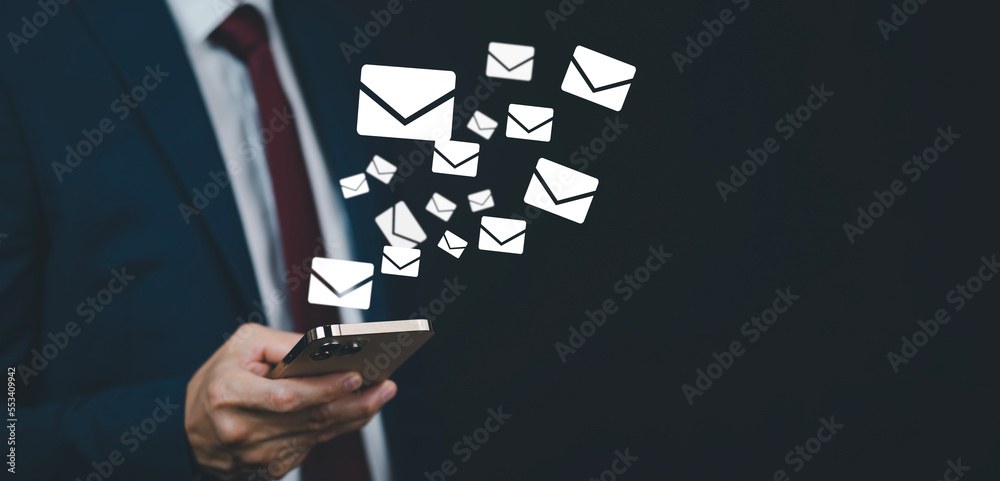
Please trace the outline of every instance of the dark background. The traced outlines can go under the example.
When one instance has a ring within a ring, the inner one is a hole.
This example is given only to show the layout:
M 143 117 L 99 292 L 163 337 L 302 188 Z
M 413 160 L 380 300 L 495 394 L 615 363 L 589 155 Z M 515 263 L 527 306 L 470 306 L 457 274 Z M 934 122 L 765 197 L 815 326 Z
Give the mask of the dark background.
M 437 335 L 406 370 L 426 375 L 444 439 L 425 469 L 438 470 L 446 459 L 458 463 L 457 479 L 590 479 L 610 467 L 618 449 L 640 458 L 620 479 L 769 479 L 781 468 L 793 479 L 939 479 L 952 459 L 973 467 L 966 479 L 992 479 L 997 470 L 996 319 L 1000 281 L 989 282 L 959 313 L 944 298 L 1000 248 L 996 219 L 994 18 L 981 3 L 929 0 L 885 42 L 875 22 L 891 16 L 892 1 L 806 2 L 753 0 L 745 12 L 732 2 L 584 2 L 552 31 L 544 13 L 560 6 L 554 1 L 409 2 L 350 64 L 354 70 L 369 62 L 457 71 L 459 100 L 474 92 L 490 40 L 536 46 L 533 81 L 506 81 L 478 108 L 500 122 L 500 131 L 483 144 L 479 175 L 474 179 L 431 175 L 429 158 L 393 195 L 408 202 L 429 234 L 415 305 L 397 307 L 402 318 L 439 296 L 445 276 L 469 286 L 434 322 Z M 522 197 L 538 156 L 572 167 L 569 156 L 617 116 L 629 127 L 586 170 L 601 183 L 583 226 L 543 212 L 529 224 L 524 255 L 514 256 L 476 250 L 479 215 L 468 212 L 466 194 L 492 187 L 497 206 L 483 215 L 526 215 Z M 639 70 L 620 114 L 565 93 L 559 88 L 573 50 L 579 44 L 633 64 Z M 502 130 L 510 102 L 554 107 L 556 114 L 551 143 L 505 139 Z M 564 365 L 553 347 L 608 297 L 621 308 Z M 896 374 L 886 356 L 940 307 L 953 319 Z M 447 227 L 471 243 L 458 261 L 433 247 L 446 227 L 422 208 L 434 190 L 461 205 Z M 895 179 L 903 179 L 908 189 L 852 246 L 842 228 Z M 747 351 L 690 406 L 680 388 L 737 339 Z M 715 185 L 770 136 L 782 147 L 724 203 Z M 671 57 L 725 8 L 734 9 L 735 21 L 680 74 Z M 802 296 L 757 342 L 749 345 L 739 326 L 771 305 L 776 287 Z M 661 246 L 675 256 L 625 303 L 612 286 L 646 262 L 649 247 Z M 774 122 L 799 106 L 822 84 L 835 95 L 789 140 L 775 132 Z M 918 181 L 911 183 L 900 167 L 933 143 L 938 126 L 962 135 Z M 464 463 L 451 446 L 481 426 L 489 408 L 500 406 L 513 417 Z M 785 462 L 786 453 L 815 435 L 823 417 L 846 426 L 797 473 Z M 391 141 L 375 153 L 410 153 L 412 141 Z M 362 18 L 386 3 L 366 0 L 353 7 Z M 483 141 L 464 128 L 464 118 L 453 139 Z M 413 284 L 388 281 L 390 287 L 413 290 Z M 425 479 L 422 473 L 405 473 L 405 479 Z M 330 32 L 350 43 L 351 33 Z

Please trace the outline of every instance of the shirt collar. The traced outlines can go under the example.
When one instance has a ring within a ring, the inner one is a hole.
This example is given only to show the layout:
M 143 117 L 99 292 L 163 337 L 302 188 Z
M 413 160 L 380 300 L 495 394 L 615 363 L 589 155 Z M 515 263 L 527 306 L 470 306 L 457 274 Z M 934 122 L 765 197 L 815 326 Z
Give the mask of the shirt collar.
M 166 2 L 172 13 L 184 43 L 188 45 L 193 45 L 205 42 L 210 34 L 241 4 L 248 4 L 257 8 L 267 21 L 272 18 L 272 0 L 167 0 Z

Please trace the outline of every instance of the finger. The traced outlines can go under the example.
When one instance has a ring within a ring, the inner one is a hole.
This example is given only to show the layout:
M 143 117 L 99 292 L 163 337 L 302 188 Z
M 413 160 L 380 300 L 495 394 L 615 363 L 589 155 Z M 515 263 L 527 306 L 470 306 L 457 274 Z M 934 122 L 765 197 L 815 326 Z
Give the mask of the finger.
M 230 352 L 235 352 L 239 354 L 239 359 L 244 362 L 264 362 L 271 365 L 278 364 L 303 337 L 302 333 L 289 332 L 271 328 L 266 326 L 254 323 L 247 323 L 240 326 L 227 342 L 228 347 Z
M 310 407 L 324 404 L 334 401 L 356 389 L 361 385 L 361 375 L 355 372 L 336 373 L 319 376 L 282 379 L 268 379 L 244 370 L 237 370 L 228 375 L 216 379 L 209 387 L 209 394 L 215 406 L 233 406 L 256 410 L 284 413 L 296 412 Z
M 272 369 L 271 365 L 267 364 L 263 362 L 254 362 L 246 366 L 248 371 L 258 376 L 262 377 L 266 377 L 267 375 Z
M 377 387 L 380 388 L 379 397 L 379 408 L 370 415 L 363 418 L 345 423 L 335 424 L 318 434 L 316 438 L 317 443 L 325 442 L 338 436 L 358 430 L 368 424 L 381 408 L 386 403 L 394 397 L 397 391 L 397 387 L 394 382 L 387 380 Z
M 387 381 L 366 390 L 359 394 L 348 394 L 333 402 L 292 413 L 279 413 L 264 411 L 246 411 L 247 421 L 255 424 L 255 429 L 249 434 L 248 443 L 261 442 L 292 436 L 306 434 L 316 434 L 328 431 L 336 426 L 353 423 L 370 418 L 382 408 L 386 402 L 395 395 L 397 388 L 393 381 Z
M 288 422 L 304 430 L 322 432 L 335 425 L 349 423 L 371 417 L 381 409 L 396 393 L 397 387 L 393 381 L 385 381 L 377 385 L 365 390 L 357 394 L 344 396 L 332 403 L 316 407 L 298 414 L 294 414 L 295 418 Z

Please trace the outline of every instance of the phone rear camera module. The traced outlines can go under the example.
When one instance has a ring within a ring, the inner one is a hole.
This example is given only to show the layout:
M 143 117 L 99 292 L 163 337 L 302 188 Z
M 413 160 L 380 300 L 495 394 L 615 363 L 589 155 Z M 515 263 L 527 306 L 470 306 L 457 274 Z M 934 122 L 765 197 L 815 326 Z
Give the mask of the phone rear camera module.
M 335 354 L 339 356 L 339 352 L 341 349 L 340 343 L 336 341 L 332 341 L 324 344 L 317 348 L 317 350 L 310 355 L 310 359 L 317 361 L 327 360 Z
M 368 341 L 364 339 L 357 339 L 340 345 L 340 349 L 336 353 L 337 356 L 342 357 L 352 355 L 357 353 L 361 351 L 367 343 Z

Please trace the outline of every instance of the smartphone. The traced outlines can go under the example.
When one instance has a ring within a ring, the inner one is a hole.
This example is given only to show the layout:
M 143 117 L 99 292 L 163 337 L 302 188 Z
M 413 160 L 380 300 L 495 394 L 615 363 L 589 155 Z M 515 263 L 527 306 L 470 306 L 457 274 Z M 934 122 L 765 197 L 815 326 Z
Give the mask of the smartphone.
M 360 373 L 363 379 L 362 388 L 379 383 L 386 379 L 416 351 L 433 336 L 431 324 L 427 319 L 325 325 L 309 330 L 280 363 L 273 368 L 268 377 L 272 379 L 321 375 L 331 373 L 355 371 Z

